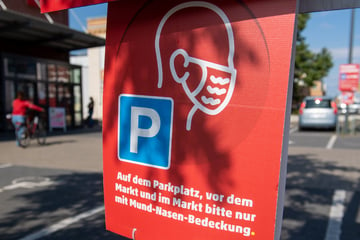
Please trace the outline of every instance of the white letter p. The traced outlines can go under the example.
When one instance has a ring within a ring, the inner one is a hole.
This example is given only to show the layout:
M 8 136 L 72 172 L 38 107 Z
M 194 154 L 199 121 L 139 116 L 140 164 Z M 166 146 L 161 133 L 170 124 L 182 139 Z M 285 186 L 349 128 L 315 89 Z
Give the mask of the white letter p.
M 150 138 L 156 136 L 160 129 L 160 117 L 159 115 L 154 109 L 141 107 L 131 107 L 131 127 L 130 132 L 131 130 L 130 137 L 130 152 L 137 153 L 138 151 L 138 139 L 139 137 L 143 137 Z M 150 128 L 145 129 L 143 128 L 139 128 L 139 118 L 140 116 L 144 116 L 150 118 L 151 120 L 151 124 Z

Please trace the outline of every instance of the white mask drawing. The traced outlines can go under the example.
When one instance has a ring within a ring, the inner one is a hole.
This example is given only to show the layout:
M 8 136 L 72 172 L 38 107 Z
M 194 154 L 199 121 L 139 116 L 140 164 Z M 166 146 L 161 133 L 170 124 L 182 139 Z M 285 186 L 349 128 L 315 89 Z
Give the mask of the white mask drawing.
M 158 88 L 161 88 L 163 84 L 163 69 L 160 48 L 160 40 L 161 32 L 168 18 L 180 10 L 193 7 L 201 7 L 209 9 L 216 13 L 224 23 L 229 43 L 229 52 L 227 60 L 227 66 L 190 56 L 189 55 L 186 50 L 180 48 L 175 50 L 171 55 L 169 62 L 171 75 L 176 82 L 181 84 L 186 94 L 194 105 L 188 114 L 187 118 L 186 129 L 190 132 L 192 119 L 195 113 L 198 109 L 207 114 L 212 115 L 216 115 L 222 111 L 228 104 L 231 99 L 234 90 L 236 78 L 236 71 L 233 60 L 234 56 L 234 38 L 233 33 L 229 19 L 221 9 L 211 3 L 200 1 L 195 1 L 191 2 L 187 2 L 176 6 L 167 12 L 161 21 L 156 32 L 155 47 L 158 69 Z M 175 58 L 182 57 L 184 61 L 183 65 L 184 69 L 188 67 L 190 63 L 196 64 L 201 67 L 202 74 L 198 85 L 194 90 L 190 90 L 188 80 L 191 73 L 187 71 L 181 76 L 178 75 L 175 68 Z M 216 72 L 216 74 L 207 74 L 210 72 Z

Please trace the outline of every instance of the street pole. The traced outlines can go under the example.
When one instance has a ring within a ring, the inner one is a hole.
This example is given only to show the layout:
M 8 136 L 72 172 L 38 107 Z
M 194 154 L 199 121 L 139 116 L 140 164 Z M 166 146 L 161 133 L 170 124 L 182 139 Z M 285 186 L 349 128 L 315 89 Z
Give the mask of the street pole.
M 355 9 L 352 9 L 351 12 L 350 28 L 350 32 L 349 49 L 348 64 L 351 64 L 353 59 L 353 41 L 354 29 L 355 13 Z M 347 102 L 346 104 L 345 120 L 344 125 L 344 132 L 347 133 L 348 133 L 349 126 L 348 128 L 349 123 L 349 105 Z
M 355 9 L 352 9 L 351 12 L 351 18 L 350 29 L 350 33 L 349 50 L 348 63 L 351 64 L 353 59 L 353 41 L 354 29 L 355 13 Z
M 355 13 L 355 9 L 351 9 L 350 26 L 350 32 L 349 51 L 349 56 L 348 63 L 350 64 L 352 63 L 353 55 L 353 50 L 354 32 Z M 344 126 L 344 132 L 347 133 L 348 133 L 349 129 L 349 105 L 347 102 L 346 105 L 345 119 Z

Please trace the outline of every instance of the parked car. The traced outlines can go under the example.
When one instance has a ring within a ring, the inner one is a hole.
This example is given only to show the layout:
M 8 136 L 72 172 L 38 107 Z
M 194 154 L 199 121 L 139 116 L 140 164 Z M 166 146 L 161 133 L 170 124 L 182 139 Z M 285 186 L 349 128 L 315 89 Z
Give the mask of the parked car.
M 360 102 L 354 102 L 353 104 L 349 104 L 348 109 L 348 113 L 351 114 L 360 114 Z M 344 114 L 347 112 L 347 107 L 345 103 L 343 103 L 338 106 L 339 112 L 339 113 Z
M 299 130 L 306 128 L 318 128 L 331 129 L 335 129 L 337 124 L 337 116 L 338 110 L 336 104 L 332 98 L 323 96 L 319 97 L 308 96 L 304 98 L 303 102 L 301 104 L 299 111 Z

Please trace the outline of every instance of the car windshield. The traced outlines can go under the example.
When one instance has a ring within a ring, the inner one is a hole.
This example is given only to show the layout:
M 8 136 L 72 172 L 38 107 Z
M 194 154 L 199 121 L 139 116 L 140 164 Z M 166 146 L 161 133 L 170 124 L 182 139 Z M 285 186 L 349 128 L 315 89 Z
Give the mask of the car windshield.
M 331 102 L 330 100 L 318 99 L 312 99 L 310 100 L 306 100 L 306 103 L 305 108 L 331 108 Z

